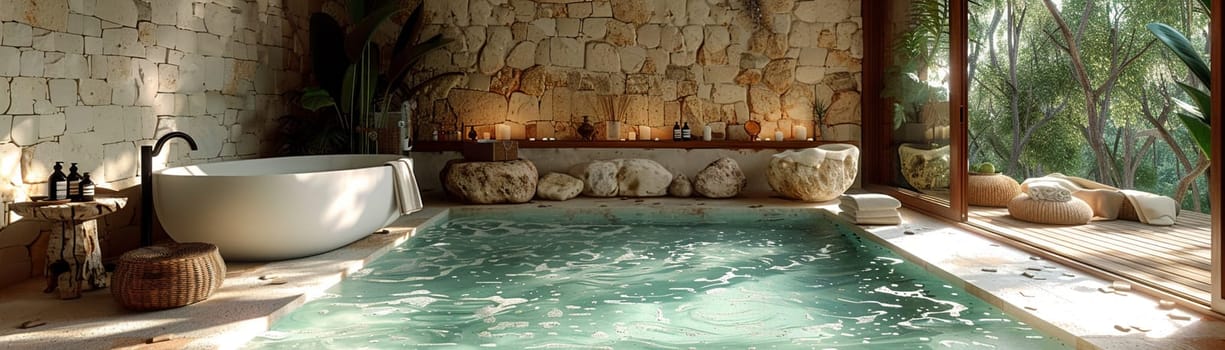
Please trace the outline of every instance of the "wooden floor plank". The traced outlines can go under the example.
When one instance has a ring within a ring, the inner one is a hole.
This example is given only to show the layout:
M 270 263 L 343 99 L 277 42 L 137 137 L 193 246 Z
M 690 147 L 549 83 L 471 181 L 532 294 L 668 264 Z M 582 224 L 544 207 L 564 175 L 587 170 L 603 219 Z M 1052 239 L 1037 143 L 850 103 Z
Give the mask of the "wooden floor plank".
M 1008 215 L 1007 209 L 972 207 L 969 214 L 971 223 L 997 233 L 1041 248 L 1088 265 L 1149 284 L 1157 288 L 1207 302 L 1211 295 L 1211 217 L 1202 213 L 1183 211 L 1174 226 L 1152 226 L 1137 222 L 1120 220 L 1096 221 L 1086 225 L 1068 226 L 1043 225 L 1020 221 Z

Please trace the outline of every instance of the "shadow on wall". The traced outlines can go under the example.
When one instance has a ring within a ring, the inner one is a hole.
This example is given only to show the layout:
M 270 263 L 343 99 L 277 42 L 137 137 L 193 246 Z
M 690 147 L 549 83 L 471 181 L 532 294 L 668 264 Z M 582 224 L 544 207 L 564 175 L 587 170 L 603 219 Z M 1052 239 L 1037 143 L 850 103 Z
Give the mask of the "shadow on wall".
M 47 246 L 51 229 L 47 222 L 19 219 L 0 229 L 0 289 L 22 282 L 26 279 L 43 276 L 45 266 Z M 139 247 L 140 223 L 140 184 L 120 190 L 98 188 L 98 196 L 120 196 L 128 198 L 128 204 L 121 210 L 98 219 L 99 241 L 104 261 L 111 261 L 128 251 Z M 154 242 L 170 240 L 154 216 Z

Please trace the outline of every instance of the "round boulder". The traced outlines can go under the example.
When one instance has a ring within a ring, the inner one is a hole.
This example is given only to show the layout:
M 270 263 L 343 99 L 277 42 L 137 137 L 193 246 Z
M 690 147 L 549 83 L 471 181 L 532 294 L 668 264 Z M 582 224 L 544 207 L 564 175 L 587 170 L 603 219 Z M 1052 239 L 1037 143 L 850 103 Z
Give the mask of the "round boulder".
M 574 198 L 580 194 L 584 187 L 583 181 L 569 175 L 560 173 L 549 173 L 540 178 L 536 192 L 537 197 L 548 200 L 562 201 Z
M 484 162 L 457 162 L 449 163 L 443 171 L 443 182 L 447 192 L 468 203 L 481 204 L 516 203 L 525 203 L 529 201 L 535 196 L 538 178 L 537 169 L 531 161 L 521 159 L 512 161 Z
M 725 157 L 713 162 L 698 173 L 693 184 L 695 192 L 703 196 L 710 198 L 729 198 L 737 196 L 740 192 L 747 184 L 747 179 L 735 160 Z
M 669 195 L 675 197 L 686 198 L 692 196 L 693 191 L 692 182 L 683 174 L 678 174 L 669 185 L 668 190 Z

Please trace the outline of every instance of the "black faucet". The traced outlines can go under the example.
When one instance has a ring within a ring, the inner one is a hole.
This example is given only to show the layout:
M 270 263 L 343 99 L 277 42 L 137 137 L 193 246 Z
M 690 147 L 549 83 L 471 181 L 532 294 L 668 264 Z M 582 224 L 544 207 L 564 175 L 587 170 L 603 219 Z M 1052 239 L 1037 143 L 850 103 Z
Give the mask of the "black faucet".
M 152 146 L 146 145 L 141 146 L 141 172 L 140 174 L 142 182 L 141 197 L 141 234 L 140 241 L 141 247 L 152 245 L 152 233 L 153 197 L 152 158 L 160 153 L 166 142 L 174 138 L 181 138 L 185 140 L 193 151 L 198 149 L 197 145 L 193 138 L 183 132 L 176 131 L 168 133 L 157 139 L 156 143 Z

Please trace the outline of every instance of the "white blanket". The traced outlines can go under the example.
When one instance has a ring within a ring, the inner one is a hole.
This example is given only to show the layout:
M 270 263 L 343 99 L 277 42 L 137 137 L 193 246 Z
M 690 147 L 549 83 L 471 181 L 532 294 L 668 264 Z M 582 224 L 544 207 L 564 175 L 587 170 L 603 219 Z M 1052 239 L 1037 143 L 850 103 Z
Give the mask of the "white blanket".
M 412 160 L 408 158 L 402 158 L 384 163 L 392 168 L 393 180 L 393 194 L 399 209 L 402 214 L 410 214 L 422 209 L 423 205 L 419 189 L 412 170 Z
M 1124 200 L 1128 201 L 1135 209 L 1141 223 L 1164 226 L 1173 225 L 1178 214 L 1179 209 L 1177 204 L 1172 198 L 1144 192 L 1131 190 L 1122 190 L 1086 179 L 1057 173 L 1053 173 L 1043 177 L 1027 179 L 1022 184 L 1022 191 L 1029 193 L 1029 186 L 1036 183 L 1052 183 L 1071 191 L 1073 196 L 1088 203 L 1094 212 L 1094 216 L 1099 219 L 1110 220 L 1117 219 Z

